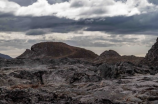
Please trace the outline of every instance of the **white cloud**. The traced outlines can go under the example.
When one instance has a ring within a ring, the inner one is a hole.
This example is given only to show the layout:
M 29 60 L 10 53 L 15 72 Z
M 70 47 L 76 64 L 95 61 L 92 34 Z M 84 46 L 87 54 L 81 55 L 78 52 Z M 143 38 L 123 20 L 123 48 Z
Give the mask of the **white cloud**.
M 155 10 L 152 8 L 156 8 L 156 5 L 152 5 L 154 4 L 148 2 L 148 0 L 127 0 L 126 2 L 111 0 L 71 0 L 64 2 L 52 4 L 49 4 L 47 0 L 39 0 L 31 5 L 30 5 L 27 7 L 20 6 L 17 4 L 13 2 L 11 2 L 7 0 L 1 0 L 0 3 L 0 11 L 3 12 L 13 12 L 15 15 L 20 16 L 25 16 L 29 15 L 34 16 L 47 16 L 54 15 L 60 17 L 64 17 L 72 19 L 90 18 L 101 17 L 109 17 L 122 15 L 127 16 L 129 16 L 137 14 L 145 13 L 151 10 Z
M 20 5 L 17 4 L 13 2 L 11 2 L 7 0 L 0 0 L 0 13 L 15 13 L 19 8 L 20 10 Z

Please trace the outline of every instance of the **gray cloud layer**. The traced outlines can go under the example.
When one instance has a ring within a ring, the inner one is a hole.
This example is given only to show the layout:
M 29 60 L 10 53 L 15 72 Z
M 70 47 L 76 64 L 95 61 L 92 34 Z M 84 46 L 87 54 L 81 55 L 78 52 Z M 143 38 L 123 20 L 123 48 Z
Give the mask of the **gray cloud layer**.
M 154 12 L 153 13 L 149 13 L 127 17 L 122 16 L 112 17 L 103 18 L 89 19 L 84 19 L 76 21 L 74 20 L 64 18 L 60 18 L 53 16 L 32 17 L 30 16 L 16 16 L 9 14 L 1 14 L 0 17 L 0 31 L 23 31 L 23 32 L 34 29 L 48 29 L 47 33 L 48 32 L 52 32 L 65 33 L 72 31 L 75 31 L 86 28 L 85 30 L 88 31 L 101 31 L 110 33 L 115 34 L 142 34 L 153 35 L 157 35 L 158 21 L 157 22 L 158 14 L 158 13 Z M 42 32 L 35 32 L 35 30 L 32 32 L 27 33 L 29 36 L 29 34 L 33 35 L 42 34 L 40 33 Z M 44 32 L 42 33 L 43 34 L 44 34 Z
M 116 17 L 107 18 L 103 21 L 99 21 L 95 20 L 91 23 L 89 23 L 89 28 L 86 30 L 91 31 L 103 31 L 115 34 L 144 34 L 153 35 L 157 35 L 158 21 L 157 22 L 158 14 L 158 13 L 154 12 L 155 13 L 148 13 L 140 15 L 138 15 L 127 17 L 120 16 Z

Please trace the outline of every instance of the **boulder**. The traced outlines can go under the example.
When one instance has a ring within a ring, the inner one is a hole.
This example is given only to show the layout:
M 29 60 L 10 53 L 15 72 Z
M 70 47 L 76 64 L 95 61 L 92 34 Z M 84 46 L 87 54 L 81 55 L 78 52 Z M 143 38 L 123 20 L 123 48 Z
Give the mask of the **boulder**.
M 105 63 L 99 66 L 98 68 L 98 72 L 102 78 L 106 79 L 119 78 L 120 78 L 124 76 L 131 76 L 135 74 L 134 68 L 135 69 L 133 64 L 132 63 L 122 62 L 124 63 L 119 63 L 115 65 L 111 65 L 105 64 Z

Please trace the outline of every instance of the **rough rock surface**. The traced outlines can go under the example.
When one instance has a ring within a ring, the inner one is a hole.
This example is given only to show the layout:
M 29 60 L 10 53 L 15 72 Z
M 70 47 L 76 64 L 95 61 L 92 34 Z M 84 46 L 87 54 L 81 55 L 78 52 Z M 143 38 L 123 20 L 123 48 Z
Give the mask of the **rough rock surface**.
M 151 48 L 148 52 L 145 57 L 141 62 L 141 64 L 146 64 L 151 65 L 158 66 L 158 37 L 156 41 L 156 42 Z
M 97 55 L 91 51 L 81 48 L 70 46 L 64 43 L 60 42 L 41 42 L 43 43 L 38 43 L 32 46 L 30 51 L 28 48 L 23 54 L 17 57 L 18 58 L 24 59 L 37 58 L 62 58 L 66 57 L 73 58 L 80 58 L 89 59 L 93 59 L 97 57 Z
M 158 84 L 158 80 L 157 82 L 158 76 L 158 67 L 151 67 L 143 65 L 141 66 L 137 66 L 133 64 L 128 62 L 124 62 L 118 63 L 114 65 L 109 65 L 104 63 L 99 65 L 88 62 L 70 58 L 62 58 L 60 59 L 20 59 L 4 60 L 0 60 L 0 104 L 156 104 L 158 101 L 158 89 L 157 91 Z

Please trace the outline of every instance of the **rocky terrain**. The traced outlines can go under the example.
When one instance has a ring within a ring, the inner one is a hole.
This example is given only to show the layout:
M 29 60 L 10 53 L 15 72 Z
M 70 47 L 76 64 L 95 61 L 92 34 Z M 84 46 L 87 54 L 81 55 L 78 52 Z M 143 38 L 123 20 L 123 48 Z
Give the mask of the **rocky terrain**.
M 32 46 L 31 50 L 27 50 L 24 54 L 15 59 L 0 59 L 0 104 L 158 104 L 158 67 L 155 65 L 144 64 L 147 57 L 140 62 L 136 64 L 134 63 L 136 58 L 135 56 L 129 56 L 135 58 L 128 58 L 128 60 L 123 60 L 124 56 L 120 56 L 117 52 L 110 50 L 111 51 L 106 51 L 98 57 L 93 52 L 89 57 L 85 51 L 89 53 L 92 52 L 86 50 L 74 47 L 68 46 L 62 43 L 55 43 L 58 47 L 52 46 L 52 48 L 45 43 L 42 43 L 42 45 L 37 44 Z M 109 62 L 110 58 L 114 58 L 117 62 L 115 61 Z M 91 61 L 83 60 L 84 59 L 88 59 L 91 58 Z M 63 50 L 60 54 L 60 50 Z M 81 56 L 83 57 L 76 57 Z

